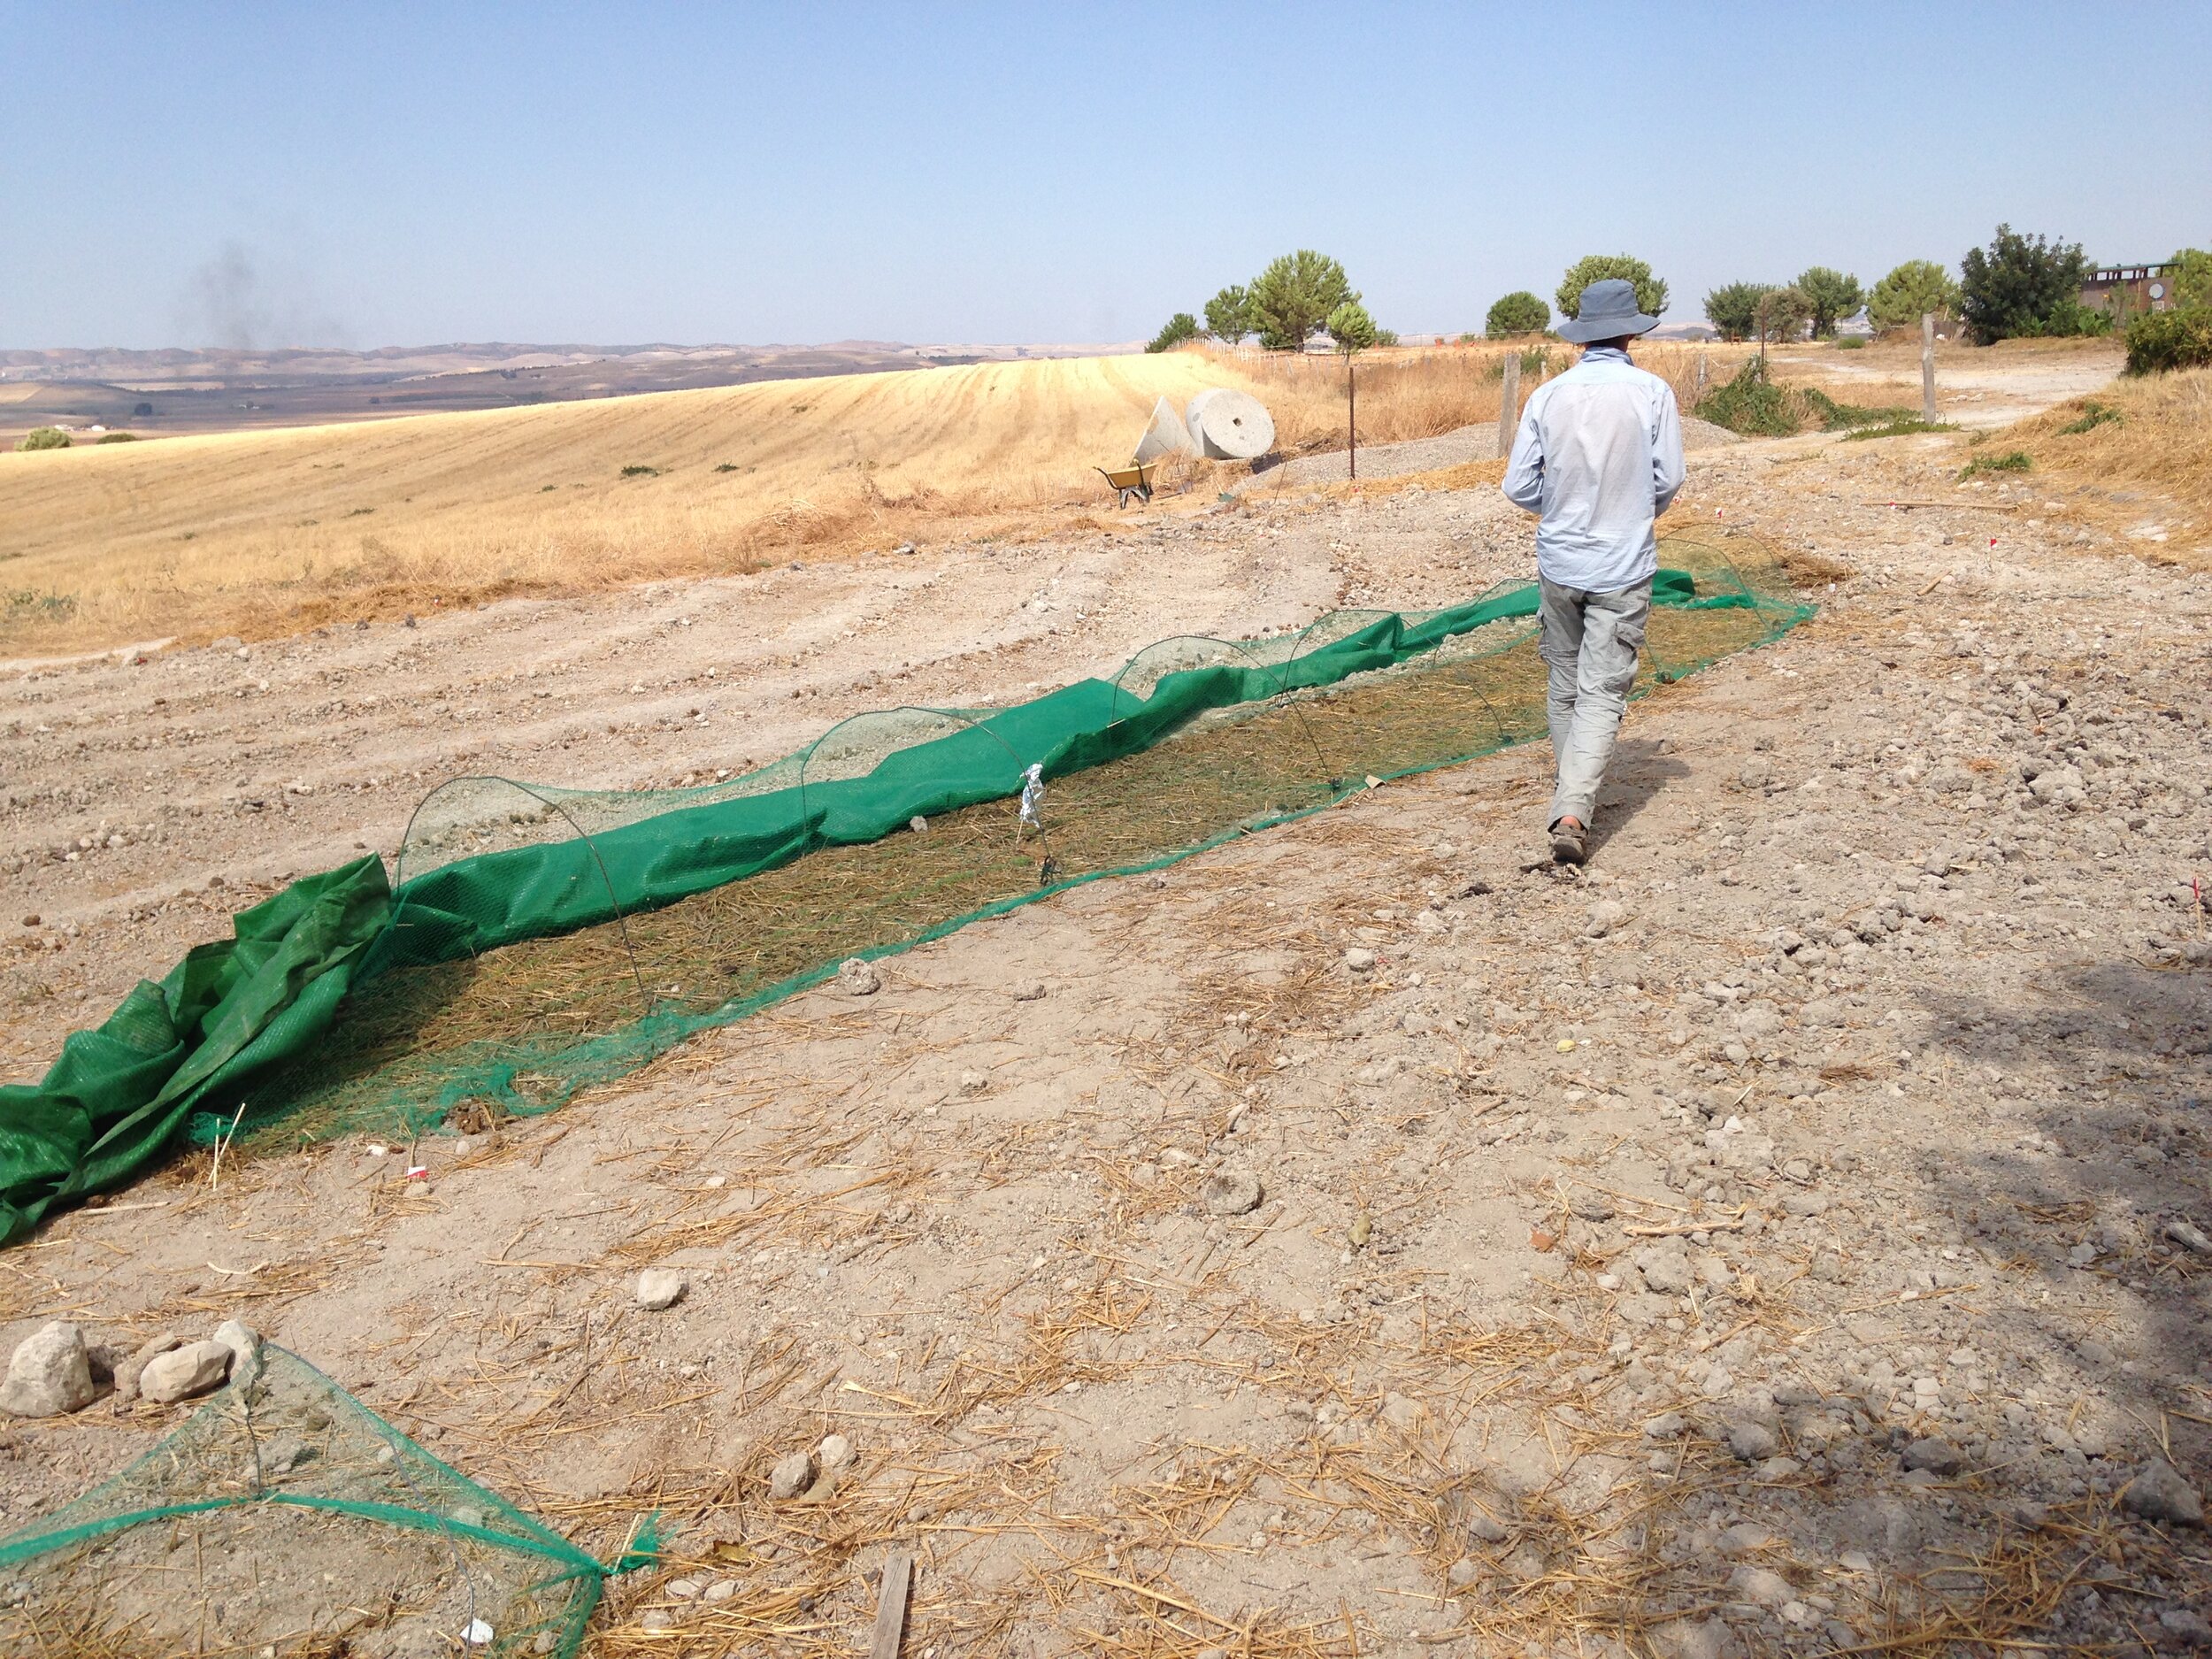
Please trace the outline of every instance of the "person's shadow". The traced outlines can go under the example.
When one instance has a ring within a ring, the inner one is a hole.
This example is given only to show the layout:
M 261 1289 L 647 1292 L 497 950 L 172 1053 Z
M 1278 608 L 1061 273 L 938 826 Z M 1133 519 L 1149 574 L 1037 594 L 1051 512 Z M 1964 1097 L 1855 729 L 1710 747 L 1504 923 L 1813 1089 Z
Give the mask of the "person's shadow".
M 1665 786 L 1689 777 L 1691 769 L 1673 755 L 1663 753 L 1660 740 L 1654 738 L 1630 738 L 1618 741 L 1607 772 L 1590 839 L 1590 854 L 1594 858 Z

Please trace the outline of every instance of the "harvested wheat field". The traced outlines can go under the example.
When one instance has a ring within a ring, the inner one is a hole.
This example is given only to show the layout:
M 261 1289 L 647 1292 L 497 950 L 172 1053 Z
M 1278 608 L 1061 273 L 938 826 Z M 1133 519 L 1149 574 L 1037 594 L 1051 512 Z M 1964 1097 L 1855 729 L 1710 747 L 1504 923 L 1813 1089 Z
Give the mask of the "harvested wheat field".
M 17 656 L 164 637 L 262 636 L 329 620 L 391 617 L 503 596 L 583 593 L 649 578 L 730 574 L 797 556 L 841 555 L 955 535 L 1040 534 L 1112 503 L 1094 466 L 1124 463 L 1159 396 L 1179 406 L 1209 385 L 1240 386 L 1269 404 L 1286 454 L 1341 447 L 1345 429 L 1342 365 L 1190 349 L 1156 356 L 1052 360 L 854 375 L 350 425 L 207 435 L 0 457 L 0 650 Z M 1496 419 L 1502 348 L 1380 354 L 1361 369 L 1361 437 L 1365 443 L 1425 438 Z M 1248 468 L 1186 464 L 1171 472 L 1194 507 Z M 1688 394 L 1695 390 L 1690 350 L 1661 346 L 1648 358 Z M 1568 361 L 1557 349 L 1536 353 L 1525 385 Z

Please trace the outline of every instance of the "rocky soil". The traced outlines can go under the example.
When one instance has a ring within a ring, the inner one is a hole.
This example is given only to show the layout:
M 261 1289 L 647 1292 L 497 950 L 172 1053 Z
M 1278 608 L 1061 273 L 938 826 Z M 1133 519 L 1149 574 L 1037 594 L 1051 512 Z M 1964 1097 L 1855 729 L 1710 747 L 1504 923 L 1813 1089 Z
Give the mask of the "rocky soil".
M 1956 484 L 1957 439 L 1732 445 L 1696 457 L 1680 525 L 1747 528 L 1834 574 L 1816 621 L 1635 706 L 1581 876 L 1539 863 L 1548 757 L 1528 749 L 1385 788 L 1150 877 L 1093 886 L 959 933 L 710 1038 L 546 1119 L 400 1149 L 353 1141 L 225 1170 L 181 1166 L 10 1254 L 8 1345 L 60 1318 L 117 1348 L 234 1314 L 307 1357 L 449 1461 L 609 1556 L 649 1509 L 676 1531 L 666 1568 L 617 1582 L 594 1652 L 849 1652 L 864 1642 L 886 1547 L 918 1552 L 908 1652 L 1751 1655 L 2011 1645 L 2135 1655 L 2212 1644 L 2199 1494 L 2212 1460 L 2207 1018 L 2208 605 L 2194 576 L 2128 558 L 2032 479 L 1976 493 Z M 1129 525 L 1114 535 L 660 592 L 616 606 L 527 606 L 256 651 L 44 672 L 13 687 L 14 890 L 45 916 L 11 967 L 16 1010 L 100 1002 L 257 882 L 390 839 L 418 779 L 461 753 L 576 781 L 663 781 L 773 752 L 850 707 L 995 694 L 1110 664 L 1176 620 L 1238 633 L 1337 603 L 1455 598 L 1523 566 L 1526 531 L 1493 492 L 1410 490 Z M 14 1525 L 111 1469 L 181 1415 L 143 1400 L 15 1424 L 0 1482 Z

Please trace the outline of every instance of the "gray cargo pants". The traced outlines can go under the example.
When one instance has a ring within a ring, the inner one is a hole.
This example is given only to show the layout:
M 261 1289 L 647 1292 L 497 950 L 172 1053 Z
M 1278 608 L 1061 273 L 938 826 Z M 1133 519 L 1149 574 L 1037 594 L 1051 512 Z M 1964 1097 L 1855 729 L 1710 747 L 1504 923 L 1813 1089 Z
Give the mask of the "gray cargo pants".
M 1540 578 L 1540 654 L 1548 671 L 1548 716 L 1557 769 L 1549 825 L 1571 816 L 1587 827 L 1590 824 L 1638 664 L 1651 603 L 1652 580 L 1606 594 L 1563 587 Z

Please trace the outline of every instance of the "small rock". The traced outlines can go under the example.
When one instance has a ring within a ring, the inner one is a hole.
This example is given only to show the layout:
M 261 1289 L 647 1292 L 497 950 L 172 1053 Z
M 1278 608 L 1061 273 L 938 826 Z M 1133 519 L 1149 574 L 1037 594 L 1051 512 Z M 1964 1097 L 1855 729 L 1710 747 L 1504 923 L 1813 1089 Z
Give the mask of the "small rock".
M 2179 1525 L 2202 1525 L 2203 1508 L 2200 1495 L 2168 1461 L 2154 1459 L 2145 1464 L 2119 1496 L 2122 1507 L 2144 1518 Z
M 115 1402 L 119 1409 L 138 1396 L 140 1378 L 146 1363 L 159 1355 L 172 1351 L 182 1346 L 182 1338 L 173 1333 L 163 1333 L 142 1345 L 116 1367 L 114 1372 Z
M 674 1305 L 687 1291 L 687 1279 L 684 1274 L 673 1269 L 649 1269 L 641 1272 L 635 1286 L 634 1300 L 640 1308 L 653 1311 L 664 1310 Z
M 1686 1419 L 1680 1412 L 1670 1411 L 1648 1419 L 1642 1426 L 1642 1432 L 1646 1437 L 1656 1440 L 1677 1438 L 1684 1432 L 1686 1426 Z
M 832 1433 L 822 1440 L 816 1449 L 815 1455 L 819 1467 L 824 1473 L 842 1470 L 853 1461 L 856 1451 L 850 1440 L 841 1433 Z
M 1940 1438 L 1928 1438 L 1913 1441 L 1906 1448 L 1902 1455 L 1903 1466 L 1909 1471 L 1924 1470 L 1944 1478 L 1955 1476 L 1965 1464 L 1965 1455 L 1957 1447 Z
M 211 1392 L 223 1384 L 234 1358 L 231 1348 L 220 1342 L 206 1340 L 188 1344 L 150 1359 L 140 1375 L 140 1390 L 145 1399 L 157 1403 L 172 1403 Z
M 1353 972 L 1363 973 L 1371 972 L 1377 964 L 1377 956 L 1373 950 L 1360 947 L 1354 947 L 1347 949 L 1344 954 L 1344 959 L 1347 968 Z
M 1451 1563 L 1446 1573 L 1446 1581 L 1448 1588 L 1455 1590 L 1463 1589 L 1477 1582 L 1482 1575 L 1482 1566 L 1471 1557 L 1461 1557 Z
M 816 1473 L 812 1457 L 808 1452 L 793 1452 L 775 1464 L 772 1471 L 770 1488 L 772 1499 L 783 1502 L 797 1497 L 812 1485 Z
M 1043 980 L 1036 979 L 1019 980 L 1011 987 L 1011 1000 L 1018 1002 L 1031 1002 L 1042 999 L 1047 994 L 1047 987 Z
M 673 1599 L 683 1600 L 699 1599 L 704 1587 L 699 1581 L 687 1578 L 680 1578 L 669 1582 L 664 1587 L 665 1594 Z
M 2212 1256 L 2212 1238 L 2186 1219 L 2177 1218 L 2169 1222 L 2164 1228 L 2164 1236 L 2196 1254 Z
M 265 1479 L 288 1473 L 297 1466 L 312 1459 L 315 1451 L 302 1436 L 295 1433 L 284 1433 L 273 1437 L 258 1454 L 261 1474 Z
M 1764 1608 L 1778 1609 L 1795 1598 L 1788 1581 L 1771 1569 L 1740 1564 L 1732 1571 L 1728 1580 L 1728 1588 L 1734 1598 Z
M 19 1345 L 12 1355 L 4 1383 L 0 1383 L 0 1409 L 18 1417 L 46 1417 L 74 1412 L 97 1396 L 86 1346 L 80 1328 L 72 1323 L 51 1321 Z
M 1767 1530 L 1749 1523 L 1739 1523 L 1725 1529 L 1719 1534 L 1714 1547 L 1721 1555 L 1732 1559 L 1740 1558 L 1772 1547 L 1776 1540 L 1773 1534 Z
M 853 996 L 872 995 L 881 989 L 880 978 L 872 964 L 864 959 L 856 957 L 844 961 L 838 970 L 836 980 L 839 990 L 843 994 Z
M 232 1356 L 227 1376 L 232 1381 L 242 1385 L 251 1382 L 258 1376 L 261 1359 L 261 1339 L 259 1334 L 239 1320 L 223 1321 L 213 1332 L 211 1340 L 228 1349 Z
M 1783 1194 L 1781 1202 L 1785 1213 L 1794 1217 L 1812 1217 L 1824 1215 L 1831 1207 L 1831 1201 L 1827 1195 L 1815 1192 L 1792 1191 Z
M 1225 1165 L 1208 1178 L 1202 1192 L 1202 1202 L 1209 1213 L 1220 1217 L 1245 1215 L 1259 1206 L 1263 1195 L 1262 1183 L 1255 1173 L 1240 1166 Z
M 1616 900 L 1602 900 L 1589 907 L 1584 934 L 1588 939 L 1601 939 L 1619 928 L 1626 918 L 1626 908 Z
M 1504 1541 L 1510 1534 L 1510 1530 L 1505 1524 L 1484 1510 L 1477 1509 L 1467 1523 L 1466 1531 L 1471 1537 L 1481 1541 L 1494 1543 Z
M 979 1071 L 968 1069 L 961 1073 L 957 1082 L 958 1092 L 964 1095 L 973 1096 L 981 1094 L 988 1087 L 987 1079 Z
M 1664 1659 L 1726 1659 L 1732 1647 L 1727 1625 L 1717 1617 L 1701 1620 L 1684 1618 L 1653 1626 L 1647 1632 L 1655 1652 Z
M 735 1580 L 724 1579 L 709 1586 L 703 1593 L 702 1599 L 708 1603 L 718 1603 L 731 1599 L 736 1593 L 738 1586 Z
M 2191 1649 L 2212 1646 L 2212 1624 L 2193 1609 L 2184 1607 L 2162 1609 L 2158 1615 L 2158 1646 L 2177 1649 Z
M 1761 1463 L 1778 1455 L 1780 1450 L 1780 1440 L 1774 1429 L 1753 1417 L 1739 1417 L 1726 1424 L 1725 1437 L 1730 1448 L 1745 1463 Z
M 1691 1282 L 1691 1271 L 1686 1247 L 1676 1241 L 1670 1247 L 1657 1247 L 1640 1252 L 1636 1259 L 1648 1290 L 1663 1295 L 1681 1295 L 1688 1291 Z

